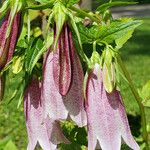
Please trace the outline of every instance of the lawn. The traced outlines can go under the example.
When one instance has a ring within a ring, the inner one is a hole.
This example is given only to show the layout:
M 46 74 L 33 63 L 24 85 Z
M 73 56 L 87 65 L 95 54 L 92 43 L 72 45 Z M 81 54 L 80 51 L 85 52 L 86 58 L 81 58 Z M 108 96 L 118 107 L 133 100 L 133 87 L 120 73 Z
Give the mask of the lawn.
M 150 80 L 150 51 L 149 47 L 150 39 L 150 19 L 144 19 L 144 23 L 138 28 L 134 34 L 133 38 L 129 40 L 129 42 L 121 49 L 122 57 L 127 67 L 131 74 L 133 80 L 135 84 L 138 89 L 141 89 L 144 84 L 149 80 Z M 15 143 L 19 150 L 24 150 L 26 149 L 27 141 L 27 137 L 24 118 L 23 110 L 24 109 L 20 107 L 18 110 L 17 107 L 17 102 L 11 102 L 13 103 L 0 105 L 0 145 L 1 147 L 2 140 L 6 138 L 10 138 Z M 129 115 L 129 118 L 132 131 L 135 136 L 139 136 L 140 127 L 139 120 L 140 122 L 139 109 L 136 103 L 132 94 L 129 89 L 128 85 L 124 82 L 122 82 L 122 86 L 121 87 L 123 90 L 122 94 L 123 96 L 127 111 Z M 147 112 L 147 116 L 149 115 L 150 117 L 150 112 L 148 109 Z

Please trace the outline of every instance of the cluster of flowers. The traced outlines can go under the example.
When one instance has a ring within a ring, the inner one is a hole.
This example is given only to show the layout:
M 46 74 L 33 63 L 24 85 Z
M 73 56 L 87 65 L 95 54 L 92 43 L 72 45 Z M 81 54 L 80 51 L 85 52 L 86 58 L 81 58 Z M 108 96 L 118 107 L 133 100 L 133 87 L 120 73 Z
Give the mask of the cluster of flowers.
M 88 150 L 95 150 L 97 143 L 101 148 L 103 150 L 119 150 L 121 146 L 121 137 L 128 146 L 135 150 L 140 150 L 140 148 L 132 137 L 126 114 L 122 99 L 120 95 L 120 92 L 115 89 L 110 93 L 107 92 L 104 86 L 103 80 L 104 76 L 103 69 L 97 62 L 88 75 L 85 91 L 83 90 L 84 80 L 84 72 L 77 52 L 74 46 L 71 28 L 66 22 L 63 26 L 61 33 L 59 37 L 56 50 L 49 48 L 44 57 L 43 68 L 43 77 L 41 81 L 33 77 L 25 92 L 24 101 L 24 110 L 26 118 L 26 123 L 29 141 L 27 149 L 29 150 L 33 150 L 38 142 L 44 150 L 55 150 L 59 143 L 63 142 L 68 144 L 69 142 L 65 136 L 64 136 L 60 126 L 60 121 L 63 121 L 67 119 L 72 119 L 79 127 L 83 127 L 87 125 L 88 131 Z M 0 70 L 9 62 L 12 57 L 19 34 L 20 18 L 20 13 L 16 13 L 13 19 L 9 12 L 1 24 L 0 31 Z M 11 26 L 10 31 L 7 30 L 7 26 Z M 10 25 L 10 20 L 13 20 Z

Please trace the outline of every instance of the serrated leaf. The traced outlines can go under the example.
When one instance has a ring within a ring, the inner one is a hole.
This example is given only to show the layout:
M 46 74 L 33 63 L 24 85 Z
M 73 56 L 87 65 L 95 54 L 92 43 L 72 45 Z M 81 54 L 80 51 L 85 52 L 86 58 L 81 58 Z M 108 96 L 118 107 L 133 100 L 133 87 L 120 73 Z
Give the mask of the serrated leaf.
M 119 1 L 115 2 L 107 3 L 103 4 L 96 9 L 96 11 L 100 11 L 98 12 L 102 13 L 104 12 L 111 7 L 118 6 L 131 5 L 138 3 L 136 2 L 126 2 Z
M 116 21 L 118 22 L 113 22 L 110 26 L 102 28 L 102 30 L 99 36 L 101 38 L 97 41 L 101 42 L 99 41 L 104 41 L 108 43 L 112 43 L 112 42 L 117 40 L 118 39 L 122 38 L 122 37 L 127 35 L 125 34 L 131 33 L 131 31 L 133 32 L 135 28 L 139 26 L 140 24 L 141 26 L 141 21 L 139 20 L 130 20 L 126 22 L 122 22 L 118 21 L 120 22 Z M 125 39 L 124 41 L 126 41 Z
M 99 29 L 101 28 L 96 25 L 93 25 L 89 28 L 84 26 L 82 23 L 78 23 L 77 25 L 81 38 L 82 43 L 91 43 L 97 39 L 99 38 L 99 34 L 101 30 Z
M 142 21 L 138 20 L 124 19 L 121 20 L 114 21 L 109 25 L 104 25 L 100 26 L 94 25 L 89 28 L 85 27 L 82 23 L 78 24 L 78 27 L 81 37 L 83 43 L 94 43 L 92 42 L 97 41 L 97 44 L 99 44 L 103 41 L 104 41 L 109 44 L 112 43 L 114 43 L 116 40 L 117 48 L 120 48 L 131 36 L 135 28 L 141 25 Z

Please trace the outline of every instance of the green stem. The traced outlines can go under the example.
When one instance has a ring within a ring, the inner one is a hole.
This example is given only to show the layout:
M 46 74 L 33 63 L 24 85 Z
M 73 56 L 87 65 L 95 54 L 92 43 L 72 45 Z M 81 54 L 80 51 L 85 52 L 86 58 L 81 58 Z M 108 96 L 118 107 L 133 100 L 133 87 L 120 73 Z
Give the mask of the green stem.
M 146 127 L 146 123 L 147 125 L 146 121 L 145 112 L 143 104 L 141 103 L 142 101 L 142 99 L 139 95 L 139 94 L 136 89 L 133 83 L 129 73 L 126 68 L 123 62 L 122 61 L 120 56 L 118 54 L 117 59 L 118 63 L 120 66 L 125 76 L 128 81 L 130 87 L 133 94 L 140 109 L 141 117 L 141 124 L 143 129 L 143 133 L 141 134 L 143 134 L 143 138 L 146 145 L 146 150 L 149 150 L 148 137 L 148 133 Z
M 99 23 L 97 24 L 101 24 L 100 20 L 97 18 L 84 11 L 73 6 L 69 7 L 74 11 L 79 13 L 84 16 L 89 18 L 90 19 L 94 22 Z

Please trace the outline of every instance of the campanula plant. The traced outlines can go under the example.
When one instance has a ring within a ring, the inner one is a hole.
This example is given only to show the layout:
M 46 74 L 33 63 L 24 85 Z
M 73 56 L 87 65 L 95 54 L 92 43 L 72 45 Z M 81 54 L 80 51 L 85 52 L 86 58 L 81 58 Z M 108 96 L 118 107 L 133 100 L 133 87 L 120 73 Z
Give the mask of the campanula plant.
M 44 150 L 69 149 L 84 149 L 93 150 L 97 149 L 108 150 L 120 150 L 123 142 L 134 150 L 140 150 L 140 145 L 136 141 L 131 132 L 125 108 L 124 102 L 121 95 L 120 84 L 120 80 L 125 79 L 129 85 L 141 111 L 141 119 L 143 141 L 146 150 L 149 150 L 148 135 L 146 127 L 145 111 L 142 103 L 142 99 L 134 86 L 130 76 L 121 59 L 119 50 L 131 37 L 136 27 L 140 25 L 142 21 L 129 18 L 114 19 L 108 9 L 113 6 L 120 5 L 135 4 L 128 2 L 110 2 L 102 5 L 97 8 L 96 12 L 86 11 L 80 8 L 80 4 L 79 0 L 35 0 L 31 1 L 15 0 L 5 0 L 0 10 L 2 24 L 0 27 L 0 90 L 0 98 L 5 102 L 11 102 L 18 101 L 18 107 L 24 106 L 24 113 L 28 137 L 28 141 L 27 150 L 34 150 L 39 146 Z M 82 136 L 83 131 L 87 131 L 87 138 Z M 64 128 L 64 124 L 67 129 Z

